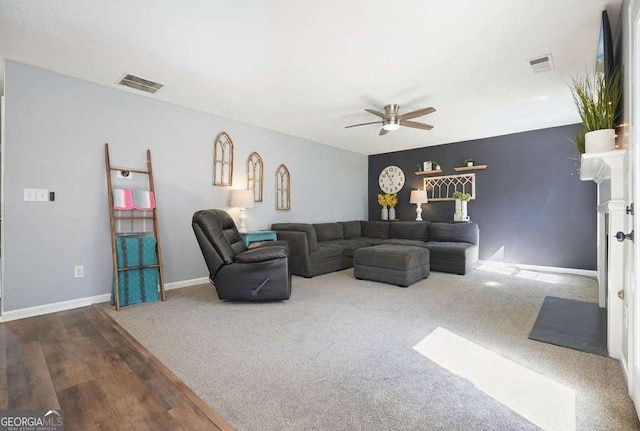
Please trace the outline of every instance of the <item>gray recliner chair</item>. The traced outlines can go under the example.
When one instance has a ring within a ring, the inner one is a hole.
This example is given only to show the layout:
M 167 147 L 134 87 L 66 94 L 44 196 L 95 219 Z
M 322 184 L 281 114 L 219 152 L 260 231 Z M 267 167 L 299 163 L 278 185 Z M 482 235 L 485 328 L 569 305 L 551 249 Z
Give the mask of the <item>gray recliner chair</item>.
M 214 209 L 197 211 L 193 216 L 192 226 L 210 273 L 210 280 L 215 287 L 218 297 L 223 300 L 242 301 L 268 301 L 289 299 L 291 291 L 291 273 L 289 263 L 289 250 L 285 241 L 275 241 L 252 244 L 248 249 L 243 242 L 231 217 L 226 211 Z

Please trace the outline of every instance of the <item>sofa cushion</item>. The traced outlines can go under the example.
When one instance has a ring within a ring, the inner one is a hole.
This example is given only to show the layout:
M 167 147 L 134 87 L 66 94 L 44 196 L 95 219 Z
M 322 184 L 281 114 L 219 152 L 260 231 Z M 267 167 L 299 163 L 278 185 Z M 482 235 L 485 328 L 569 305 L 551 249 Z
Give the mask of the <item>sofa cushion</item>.
M 271 230 L 278 231 L 278 230 L 287 231 L 296 231 L 305 232 L 307 236 L 307 240 L 310 251 L 314 251 L 318 249 L 316 230 L 311 224 L 301 223 L 275 223 L 271 225 Z
M 359 237 L 358 240 L 366 243 L 370 246 L 379 245 L 383 243 L 384 243 L 385 239 L 375 238 L 363 237 Z
M 350 221 L 346 222 L 339 222 L 343 227 L 343 231 L 344 239 L 358 238 L 362 236 L 361 231 L 361 225 L 360 221 Z
M 327 241 L 340 239 L 344 239 L 343 232 L 343 228 L 342 224 L 338 223 L 323 223 L 319 224 L 313 224 L 314 229 L 315 228 L 318 241 Z
M 418 247 L 427 248 L 427 242 L 418 240 L 403 239 L 395 238 L 388 238 L 390 239 L 382 240 L 382 244 L 402 245 L 407 246 L 411 246 Z
M 342 249 L 345 256 L 352 256 L 357 249 L 370 246 L 370 242 L 356 239 L 351 239 L 349 240 L 345 239 L 340 240 L 336 240 L 326 241 L 321 244 L 334 245 L 339 247 Z
M 389 234 L 389 238 L 394 238 L 412 240 L 428 241 L 429 222 L 419 221 L 411 221 L 409 222 L 398 221 L 390 223 Z
M 324 242 L 319 242 L 317 250 L 310 253 L 311 263 L 311 276 L 337 271 L 343 269 L 343 249 L 338 246 Z
M 478 225 L 472 222 L 458 223 L 436 222 L 429 223 L 429 237 L 431 241 L 448 242 L 464 242 L 477 245 L 479 232 Z
M 343 252 L 342 248 L 333 244 L 323 243 L 318 245 L 318 249 L 311 254 L 312 257 L 321 261 L 324 260 L 329 260 L 333 258 L 341 257 Z
M 361 224 L 362 232 L 362 236 L 370 238 L 385 239 L 389 238 L 389 222 L 381 221 L 362 221 Z

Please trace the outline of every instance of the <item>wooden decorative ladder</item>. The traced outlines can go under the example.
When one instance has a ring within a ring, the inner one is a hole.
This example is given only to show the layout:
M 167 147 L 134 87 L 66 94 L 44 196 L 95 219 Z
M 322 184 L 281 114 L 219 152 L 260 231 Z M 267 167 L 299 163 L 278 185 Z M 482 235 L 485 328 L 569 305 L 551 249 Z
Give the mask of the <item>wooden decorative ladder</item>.
M 114 281 L 113 290 L 115 306 L 115 310 L 119 311 L 120 307 L 119 288 L 119 279 L 118 274 L 123 271 L 143 269 L 146 268 L 158 268 L 158 275 L 160 295 L 160 300 L 165 301 L 164 279 L 163 272 L 163 261 L 161 249 L 157 213 L 157 209 L 155 205 L 151 211 L 152 216 L 140 215 L 116 215 L 114 207 L 114 203 L 112 183 L 112 172 L 117 171 L 144 174 L 148 176 L 148 183 L 149 191 L 155 194 L 151 156 L 150 150 L 147 150 L 147 169 L 145 170 L 111 166 L 110 161 L 108 143 L 105 143 L 105 160 L 107 181 L 109 208 L 113 266 L 113 279 Z M 118 267 L 117 253 L 116 248 L 116 238 L 118 233 L 116 227 L 116 220 L 153 220 L 153 231 L 156 241 L 157 264 L 126 267 Z

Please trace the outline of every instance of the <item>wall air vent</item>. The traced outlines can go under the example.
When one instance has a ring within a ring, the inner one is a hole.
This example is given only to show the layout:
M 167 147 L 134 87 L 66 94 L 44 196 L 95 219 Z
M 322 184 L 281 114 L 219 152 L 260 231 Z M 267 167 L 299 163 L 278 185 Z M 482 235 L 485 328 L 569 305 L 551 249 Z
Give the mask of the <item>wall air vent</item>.
M 534 73 L 540 73 L 547 72 L 554 69 L 553 61 L 551 54 L 547 54 L 543 56 L 528 60 L 528 64 L 529 63 Z
M 118 84 L 132 88 L 141 91 L 153 94 L 161 88 L 163 87 L 163 84 L 158 83 L 141 78 L 130 74 L 128 74 L 118 82 Z

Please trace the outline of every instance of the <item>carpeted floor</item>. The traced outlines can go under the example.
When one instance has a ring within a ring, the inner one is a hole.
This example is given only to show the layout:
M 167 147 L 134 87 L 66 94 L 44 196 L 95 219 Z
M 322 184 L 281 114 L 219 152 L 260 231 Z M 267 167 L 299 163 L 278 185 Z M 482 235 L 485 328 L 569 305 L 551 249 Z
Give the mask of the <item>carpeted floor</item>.
M 117 313 L 104 304 L 110 315 L 238 430 L 564 430 L 640 430 L 618 361 L 527 339 L 546 295 L 597 302 L 597 284 L 590 278 L 513 270 L 512 275 L 489 268 L 461 276 L 438 273 L 405 289 L 380 283 L 354 280 L 352 269 L 308 279 L 294 277 L 291 300 L 278 303 L 246 304 L 219 302 L 212 286 L 206 285 L 170 291 L 166 302 L 130 306 Z

